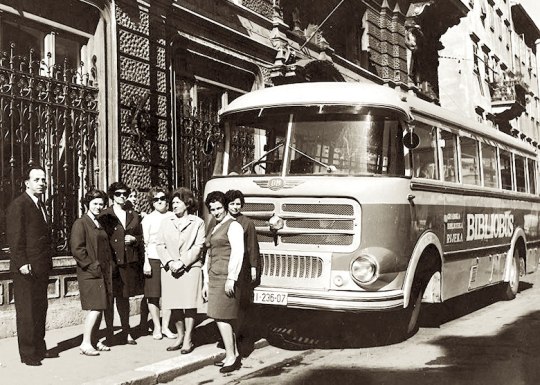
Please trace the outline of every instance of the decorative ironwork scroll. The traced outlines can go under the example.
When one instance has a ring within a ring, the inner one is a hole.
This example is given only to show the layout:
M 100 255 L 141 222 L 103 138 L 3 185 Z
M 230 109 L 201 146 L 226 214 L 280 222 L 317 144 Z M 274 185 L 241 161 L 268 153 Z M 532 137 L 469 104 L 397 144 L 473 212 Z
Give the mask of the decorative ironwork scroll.
M 7 246 L 5 238 L 6 217 L 5 212 L 8 205 L 24 189 L 24 171 L 30 165 L 41 165 L 47 171 L 48 187 L 45 199 L 48 210 L 52 217 L 53 232 L 59 253 L 67 252 L 70 228 L 73 222 L 80 214 L 79 200 L 86 190 L 95 185 L 96 175 L 99 171 L 96 160 L 96 133 L 98 121 L 97 99 L 98 89 L 90 85 L 97 84 L 94 74 L 83 73 L 84 63 L 77 69 L 68 68 L 67 60 L 62 64 L 51 64 L 51 54 L 44 60 L 35 57 L 32 49 L 27 56 L 16 55 L 15 45 L 11 44 L 10 53 L 4 52 L 0 58 L 0 237 L 1 259 L 6 257 Z
M 202 199 L 206 182 L 210 179 L 216 166 L 216 154 L 223 150 L 224 136 L 223 128 L 219 125 L 217 114 L 205 111 L 199 112 L 188 104 L 179 104 L 178 125 L 180 129 L 178 167 L 180 185 L 189 187 L 199 199 Z M 234 157 L 242 157 L 246 159 L 252 159 L 254 149 L 253 136 L 243 133 L 233 133 L 231 140 L 231 151 Z
M 177 109 L 178 113 L 179 141 L 178 145 L 179 153 L 178 163 L 179 181 L 180 185 L 190 188 L 197 198 L 201 199 L 204 192 L 204 185 L 211 177 L 216 156 L 216 152 L 211 147 L 221 145 L 224 135 L 223 130 L 219 127 L 217 114 L 200 112 L 196 108 L 192 108 L 190 104 L 180 104 Z

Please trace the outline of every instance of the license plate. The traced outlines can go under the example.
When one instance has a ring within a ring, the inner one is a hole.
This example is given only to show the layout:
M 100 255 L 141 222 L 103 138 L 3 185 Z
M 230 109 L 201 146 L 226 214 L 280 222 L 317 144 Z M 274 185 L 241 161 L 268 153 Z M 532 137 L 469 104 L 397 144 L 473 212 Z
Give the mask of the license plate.
M 254 291 L 254 303 L 260 304 L 264 304 L 279 305 L 283 306 L 287 305 L 288 299 L 288 293 L 280 293 L 269 291 Z

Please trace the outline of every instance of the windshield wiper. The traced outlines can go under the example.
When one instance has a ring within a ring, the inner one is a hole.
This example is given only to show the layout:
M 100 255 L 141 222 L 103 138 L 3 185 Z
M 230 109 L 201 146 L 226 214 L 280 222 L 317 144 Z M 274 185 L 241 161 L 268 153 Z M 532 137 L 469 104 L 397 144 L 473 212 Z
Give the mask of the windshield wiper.
M 271 149 L 267 152 L 257 159 L 250 162 L 242 166 L 241 170 L 244 171 L 248 168 L 253 165 L 255 165 L 260 162 L 270 154 L 274 152 L 276 150 L 284 145 L 284 142 L 279 142 L 275 147 Z
M 333 165 L 329 165 L 322 162 L 299 150 L 296 148 L 291 146 L 291 149 L 300 154 L 304 156 L 313 162 L 318 164 L 321 166 L 325 167 L 327 172 L 330 173 L 337 171 L 337 168 Z

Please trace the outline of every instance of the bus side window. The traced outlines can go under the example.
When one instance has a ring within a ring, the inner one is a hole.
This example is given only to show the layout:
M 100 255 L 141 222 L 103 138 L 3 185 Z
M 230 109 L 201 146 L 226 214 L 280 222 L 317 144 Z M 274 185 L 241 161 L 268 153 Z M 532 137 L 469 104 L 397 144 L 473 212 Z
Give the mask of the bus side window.
M 436 129 L 432 127 L 416 121 L 414 131 L 419 137 L 419 146 L 413 150 L 413 158 L 414 176 L 419 178 L 434 179 L 438 179 L 437 155 L 436 134 Z
M 528 158 L 530 159 L 527 159 L 528 167 L 528 171 L 529 179 L 528 177 L 529 185 L 529 193 L 534 194 L 536 194 L 537 190 L 536 183 L 537 183 L 536 178 L 536 161 L 532 159 Z
M 460 137 L 461 153 L 461 170 L 462 180 L 464 184 L 481 185 L 480 174 L 479 161 L 478 142 L 472 138 L 464 137 Z
M 500 161 L 501 179 L 501 185 L 503 189 L 508 190 L 513 190 L 512 183 L 512 165 L 511 154 L 507 151 L 501 149 L 499 157 Z
M 458 181 L 458 177 L 457 173 L 458 167 L 457 161 L 458 157 L 457 155 L 456 136 L 455 134 L 442 130 L 440 134 L 441 140 L 439 145 L 442 150 L 443 172 L 443 178 L 445 181 L 456 182 Z
M 499 187 L 498 179 L 497 160 L 497 152 L 495 147 L 482 143 L 482 165 L 484 180 L 484 186 L 496 188 Z
M 516 185 L 517 191 L 522 192 L 526 192 L 525 166 L 525 158 L 521 156 L 517 155 L 515 155 L 515 165 L 516 181 Z

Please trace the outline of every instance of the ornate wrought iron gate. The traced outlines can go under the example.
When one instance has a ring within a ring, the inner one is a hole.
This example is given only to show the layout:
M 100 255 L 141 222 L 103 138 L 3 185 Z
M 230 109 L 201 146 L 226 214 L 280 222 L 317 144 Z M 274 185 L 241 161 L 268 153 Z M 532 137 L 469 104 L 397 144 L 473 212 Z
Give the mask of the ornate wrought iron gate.
M 224 140 L 224 132 L 218 121 L 217 114 L 207 113 L 199 113 L 188 105 L 182 105 L 178 107 L 179 115 L 177 125 L 180 129 L 179 140 L 179 155 L 177 159 L 180 185 L 191 188 L 197 198 L 202 199 L 205 185 L 212 175 L 217 166 L 221 168 L 221 164 L 216 164 L 216 155 L 222 148 Z M 253 135 L 234 133 L 231 139 L 231 145 L 232 157 L 252 159 L 254 150 Z
M 211 151 L 210 146 L 221 145 L 223 138 L 223 132 L 219 126 L 217 115 L 208 113 L 201 113 L 187 104 L 180 104 L 177 109 L 178 114 L 177 125 L 179 132 L 177 167 L 179 175 L 179 183 L 183 186 L 190 188 L 198 199 L 202 199 L 204 191 L 204 185 L 211 177 L 216 157 L 216 151 Z
M 13 43 L 10 52 L 0 57 L 0 247 L 2 251 L 0 258 L 5 257 L 6 245 L 4 234 L 6 223 L 10 219 L 5 217 L 5 211 L 10 202 L 24 189 L 24 171 L 27 166 L 37 164 L 43 166 L 47 172 L 48 184 L 46 203 L 52 218 L 53 231 L 57 242 L 57 247 L 60 252 L 67 250 L 71 225 L 80 212 L 79 199 L 88 188 L 95 185 L 95 175 L 98 171 L 96 161 L 96 131 L 98 118 L 97 103 L 98 90 L 93 79 L 87 74 L 82 73 L 83 65 L 78 69 L 67 68 L 67 61 L 62 65 L 51 65 L 45 60 L 33 58 L 33 51 L 26 57 L 16 55 Z

